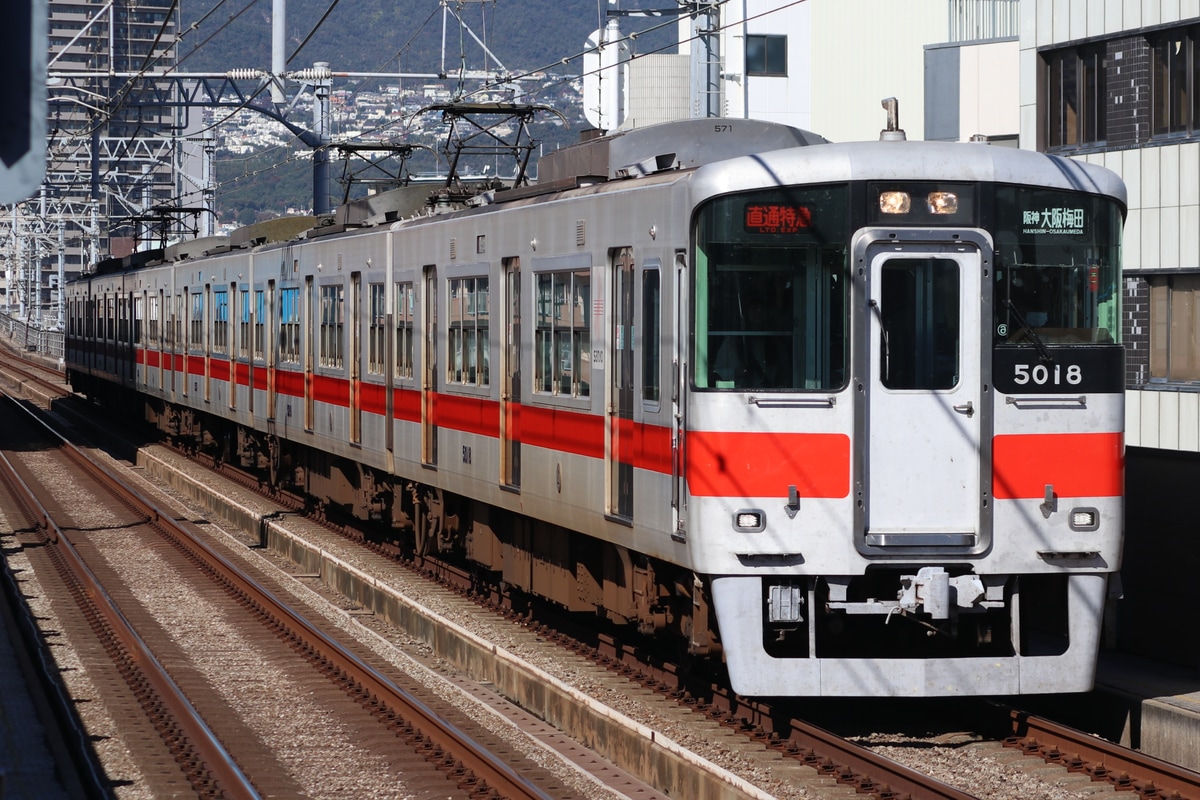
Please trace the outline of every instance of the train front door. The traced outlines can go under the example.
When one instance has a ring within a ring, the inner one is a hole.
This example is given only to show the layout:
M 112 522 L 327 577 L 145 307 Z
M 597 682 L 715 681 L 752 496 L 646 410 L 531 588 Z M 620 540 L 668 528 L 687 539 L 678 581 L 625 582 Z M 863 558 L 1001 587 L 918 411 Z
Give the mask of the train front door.
M 865 402 L 858 421 L 867 444 L 859 475 L 866 489 L 860 546 L 868 550 L 879 548 L 977 548 L 983 543 L 989 481 L 980 452 L 985 412 L 981 364 L 985 362 L 982 330 L 986 271 L 990 273 L 990 261 L 980 254 L 990 252 L 985 242 L 954 244 L 860 240 L 854 263 L 868 265 L 865 350 Z

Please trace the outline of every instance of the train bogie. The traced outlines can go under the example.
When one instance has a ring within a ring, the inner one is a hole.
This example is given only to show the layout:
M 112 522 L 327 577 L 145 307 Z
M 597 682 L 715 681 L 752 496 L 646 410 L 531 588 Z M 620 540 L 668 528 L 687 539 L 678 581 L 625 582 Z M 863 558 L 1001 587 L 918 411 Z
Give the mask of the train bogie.
M 751 137 L 697 120 L 601 140 L 544 159 L 545 183 L 364 229 L 290 231 L 278 242 L 264 229 L 206 249 L 185 248 L 86 275 L 69 287 L 68 368 L 77 387 L 98 394 L 140 397 L 161 429 L 261 473 L 269 484 L 303 489 L 321 508 L 381 522 L 418 556 L 448 553 L 507 586 L 653 635 L 669 634 L 685 652 L 723 658 L 734 688 L 747 694 L 908 696 L 1076 691 L 1091 686 L 1108 576 L 1120 567 L 1123 457 L 1119 282 L 1123 187 L 1105 170 L 1036 154 L 975 145 L 890 142 L 831 145 L 811 136 L 741 120 Z M 755 153 L 754 141 L 775 141 L 780 149 Z

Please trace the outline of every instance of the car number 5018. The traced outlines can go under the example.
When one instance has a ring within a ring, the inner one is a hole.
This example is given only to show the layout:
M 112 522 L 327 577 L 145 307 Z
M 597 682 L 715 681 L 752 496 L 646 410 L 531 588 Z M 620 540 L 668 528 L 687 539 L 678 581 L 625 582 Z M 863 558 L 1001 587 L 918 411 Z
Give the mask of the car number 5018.
M 1083 380 L 1082 368 L 1077 364 L 1067 365 L 1064 370 L 1063 365 L 1057 364 L 1050 366 L 1043 364 L 1030 365 L 1026 364 L 1014 364 L 1014 382 L 1019 385 L 1080 385 Z

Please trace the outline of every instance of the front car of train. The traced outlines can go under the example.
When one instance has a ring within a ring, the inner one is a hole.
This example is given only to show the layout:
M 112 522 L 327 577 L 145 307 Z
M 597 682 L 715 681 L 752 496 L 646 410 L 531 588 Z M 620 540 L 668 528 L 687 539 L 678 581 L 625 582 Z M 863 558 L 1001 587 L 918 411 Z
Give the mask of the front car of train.
M 732 686 L 745 695 L 910 696 L 1021 694 L 1088 690 L 1092 686 L 1110 575 L 1120 568 L 1123 516 L 1123 357 L 1120 308 L 1121 236 L 1126 200 L 1119 177 L 1094 165 L 984 144 L 873 142 L 794 148 L 703 167 L 694 175 L 684 471 L 687 487 L 686 535 L 696 571 L 708 577 Z

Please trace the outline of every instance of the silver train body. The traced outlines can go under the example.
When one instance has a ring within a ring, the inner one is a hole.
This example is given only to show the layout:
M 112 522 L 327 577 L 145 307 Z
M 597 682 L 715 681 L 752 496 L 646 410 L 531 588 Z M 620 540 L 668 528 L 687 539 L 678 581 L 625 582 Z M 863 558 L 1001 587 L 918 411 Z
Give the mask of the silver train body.
M 384 211 L 344 225 L 298 221 L 280 235 L 264 227 L 108 262 L 69 286 L 68 370 L 77 389 L 142 410 L 163 429 L 306 491 L 324 505 L 387 523 L 421 553 L 454 551 L 510 585 L 651 634 L 671 635 L 691 654 L 723 659 L 735 690 L 753 696 L 943 696 L 1084 691 L 1092 686 L 1109 578 L 1121 565 L 1123 505 L 1123 352 L 1120 342 L 1120 239 L 1127 198 L 1116 175 L 1085 163 L 988 145 L 891 141 L 833 144 L 805 132 L 744 120 L 696 120 L 593 140 L 542 158 L 538 185 L 432 205 L 412 215 Z

